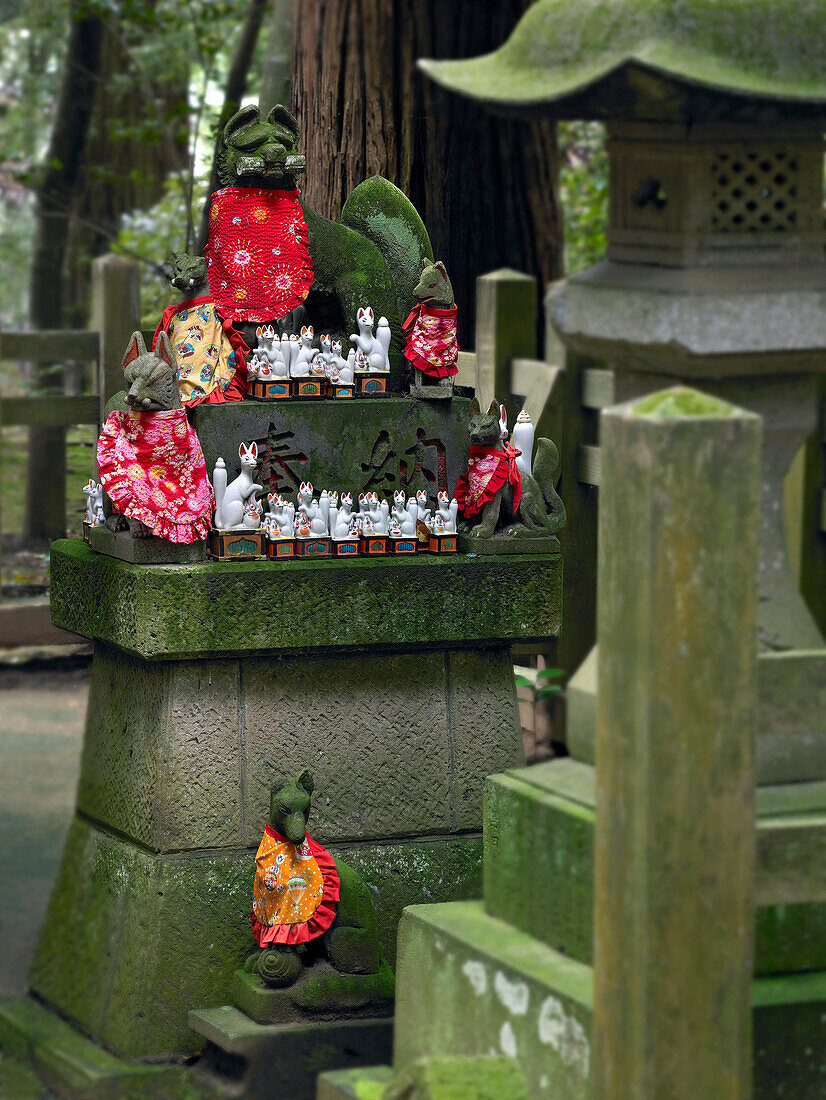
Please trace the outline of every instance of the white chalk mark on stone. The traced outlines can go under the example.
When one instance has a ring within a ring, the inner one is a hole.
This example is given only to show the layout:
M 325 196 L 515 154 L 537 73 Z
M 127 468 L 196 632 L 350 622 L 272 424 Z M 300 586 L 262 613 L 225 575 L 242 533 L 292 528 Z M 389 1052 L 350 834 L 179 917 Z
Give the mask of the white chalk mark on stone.
M 487 989 L 487 976 L 485 968 L 481 962 L 469 960 L 463 964 L 462 971 L 470 982 L 477 996 L 483 995 Z

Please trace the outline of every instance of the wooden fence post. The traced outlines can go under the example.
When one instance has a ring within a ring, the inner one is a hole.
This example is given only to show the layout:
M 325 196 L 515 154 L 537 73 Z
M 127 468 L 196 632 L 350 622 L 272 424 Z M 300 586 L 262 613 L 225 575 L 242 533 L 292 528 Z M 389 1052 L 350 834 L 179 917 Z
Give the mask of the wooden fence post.
M 510 363 L 513 358 L 536 358 L 537 284 L 534 277 L 509 269 L 501 269 L 478 277 L 477 282 L 476 358 L 476 395 L 484 408 L 494 399 L 504 403 L 510 391 Z M 509 409 L 509 416 L 513 416 L 513 410 Z
M 752 1095 L 751 996 L 754 927 L 756 638 L 761 418 L 693 390 L 677 387 L 604 412 L 601 425 L 602 467 L 599 532 L 598 605 L 599 666 L 596 815 L 594 1072 L 596 1100 L 666 1097 L 670 1100 L 750 1100 Z
M 102 422 L 104 406 L 113 395 L 124 388 L 124 380 L 121 368 L 122 359 L 132 332 L 140 329 L 139 268 L 136 262 L 117 255 L 108 254 L 95 259 L 92 264 L 92 326 L 100 334 L 100 355 L 99 386 Z

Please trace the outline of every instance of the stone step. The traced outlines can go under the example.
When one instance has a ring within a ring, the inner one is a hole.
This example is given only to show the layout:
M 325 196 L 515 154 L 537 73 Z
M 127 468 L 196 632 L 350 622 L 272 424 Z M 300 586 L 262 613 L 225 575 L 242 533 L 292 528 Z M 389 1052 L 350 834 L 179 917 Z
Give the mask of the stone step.
M 20 1097 L 26 1096 L 23 1086 L 32 1082 L 32 1071 L 42 1083 L 59 1096 L 73 1100 L 93 1100 L 139 1094 L 142 1100 L 166 1100 L 171 1097 L 195 1100 L 203 1095 L 191 1081 L 191 1073 L 183 1066 L 138 1064 L 117 1057 L 89 1039 L 39 1002 L 30 997 L 0 997 L 0 1050 L 3 1056 L 19 1064 Z M 31 1097 L 43 1097 L 42 1088 Z
M 363 1068 L 331 1071 L 321 1074 L 318 1079 L 316 1100 L 380 1100 L 385 1089 L 393 1079 L 393 1071 L 389 1065 L 377 1065 Z
M 485 797 L 484 846 L 484 895 L 486 911 L 583 963 L 592 962 L 593 915 L 595 770 L 590 766 L 567 757 L 489 777 Z M 826 782 L 819 781 L 757 788 L 757 853 L 755 974 L 766 975 L 826 969 Z
M 423 1059 L 408 1066 L 397 1076 L 389 1066 L 378 1066 L 363 1070 L 333 1072 L 320 1075 L 316 1100 L 380 1100 L 388 1084 L 393 1081 L 396 1095 L 424 1100 L 530 1100 L 521 1070 L 513 1059 L 502 1056 L 466 1057 L 452 1056 Z
M 214 1089 L 250 1100 L 271 1100 L 275 1096 L 298 1100 L 315 1100 L 317 1075 L 323 1071 L 337 1069 L 362 1069 L 391 1059 L 393 1019 L 366 1019 L 296 1024 L 258 1024 L 234 1006 L 226 1006 L 189 1012 L 189 1026 L 207 1041 L 199 1070 Z
M 517 1058 L 533 1100 L 591 1100 L 593 973 L 591 968 L 564 955 L 485 912 L 482 901 L 409 906 L 400 924 L 397 975 L 396 1024 L 393 1065 L 396 1073 L 420 1057 L 505 1054 Z M 826 971 L 755 979 L 753 983 L 754 1055 L 755 1077 L 754 1100 L 775 1100 L 778 1082 L 783 1081 L 783 1095 L 812 1099 L 823 1096 L 826 1077 Z

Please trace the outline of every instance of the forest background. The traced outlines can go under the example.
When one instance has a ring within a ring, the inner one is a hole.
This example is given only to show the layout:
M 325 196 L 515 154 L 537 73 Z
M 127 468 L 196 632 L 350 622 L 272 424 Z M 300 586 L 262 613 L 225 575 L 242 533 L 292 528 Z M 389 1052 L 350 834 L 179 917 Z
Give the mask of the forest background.
M 196 247 L 202 210 L 209 193 L 215 141 L 225 121 L 242 103 L 287 101 L 299 118 L 308 165 L 304 194 L 315 210 L 335 219 L 351 187 L 370 174 L 385 175 L 409 194 L 430 231 L 436 254 L 447 263 L 464 319 L 461 344 L 472 347 L 475 276 L 500 266 L 515 267 L 546 281 L 591 265 L 604 251 L 608 168 L 602 127 L 590 123 L 539 124 L 499 120 L 434 88 L 415 69 L 416 56 L 472 57 L 502 43 L 531 0 L 236 0 L 0 0 L 0 328 L 85 328 L 90 323 L 90 261 L 109 251 L 140 262 L 143 325 L 152 328 L 173 295 L 163 271 L 169 252 Z M 24 483 L 29 445 L 40 447 L 36 430 L 4 429 L 0 473 L 0 513 L 6 549 L 27 547 Z M 0 362 L 0 394 L 93 390 L 88 365 L 61 364 L 38 369 L 26 364 Z M 76 533 L 84 500 L 80 488 L 91 472 L 92 428 L 69 430 L 67 492 L 70 533 Z M 6 591 L 37 582 L 39 555 L 4 556 Z

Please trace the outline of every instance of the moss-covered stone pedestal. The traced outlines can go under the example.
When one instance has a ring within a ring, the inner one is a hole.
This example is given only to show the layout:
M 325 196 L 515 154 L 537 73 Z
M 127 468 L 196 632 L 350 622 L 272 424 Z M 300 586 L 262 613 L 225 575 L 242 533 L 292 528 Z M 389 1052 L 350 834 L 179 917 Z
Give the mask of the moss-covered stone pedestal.
M 276 777 L 312 767 L 317 793 L 309 833 L 360 872 L 375 895 L 382 951 L 393 964 L 397 923 L 403 907 L 411 902 L 474 896 L 480 892 L 482 787 L 486 773 L 520 763 L 522 746 L 509 646 L 513 640 L 555 637 L 560 625 L 561 562 L 554 554 L 507 559 L 420 555 L 410 558 L 140 566 L 94 553 L 82 540 L 57 542 L 52 547 L 52 620 L 96 642 L 76 813 L 31 973 L 31 988 L 42 1003 L 104 1047 L 125 1059 L 174 1059 L 199 1049 L 206 1036 L 228 1081 L 245 1057 L 251 1080 L 268 1059 L 294 1056 L 312 1069 L 370 1061 L 389 1049 L 390 1021 L 383 1019 L 271 1024 L 229 1022 L 218 1045 L 215 1020 L 191 1029 L 189 1011 L 227 1002 L 234 975 L 253 946 L 249 917 L 255 853 L 266 821 L 269 788 Z M 307 1095 L 307 1075 L 292 1095 Z

